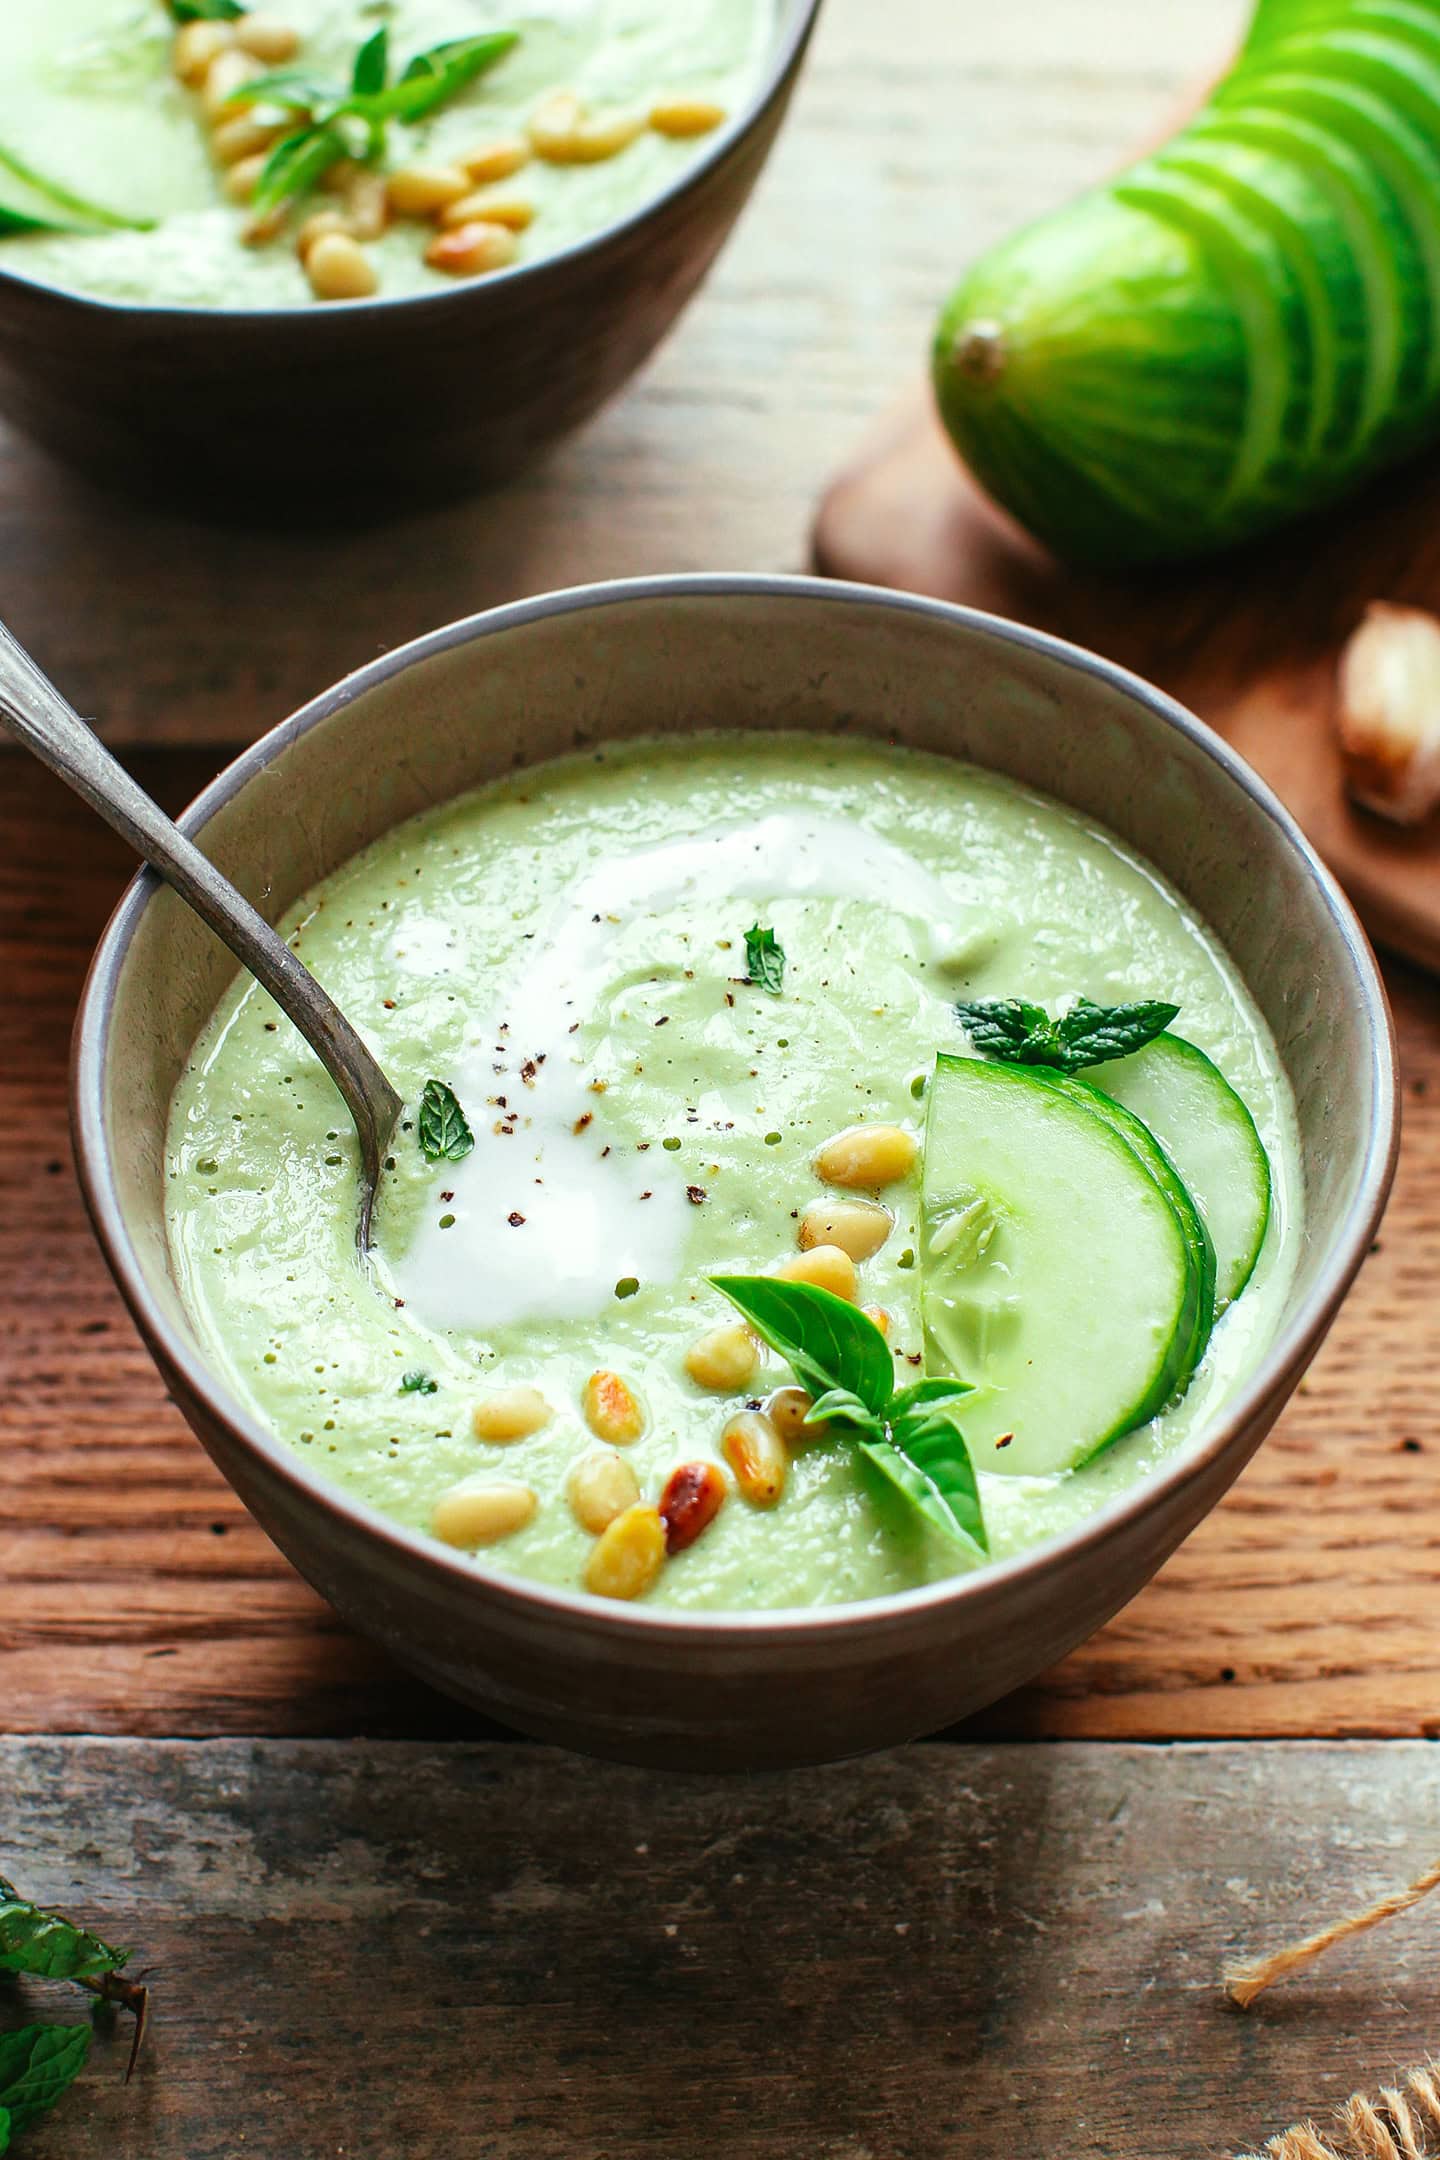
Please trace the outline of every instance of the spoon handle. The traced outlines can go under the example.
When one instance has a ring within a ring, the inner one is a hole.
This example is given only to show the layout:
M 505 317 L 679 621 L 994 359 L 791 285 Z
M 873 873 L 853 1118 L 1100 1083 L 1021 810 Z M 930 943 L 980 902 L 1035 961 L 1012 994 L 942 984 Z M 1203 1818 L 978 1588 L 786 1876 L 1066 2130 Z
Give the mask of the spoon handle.
M 283 939 L 128 774 L 4 626 L 0 622 L 0 724 L 73 789 L 170 884 L 260 982 L 309 1043 L 335 1081 L 356 1124 L 365 1171 L 361 1242 L 368 1245 L 370 1203 L 402 1103 L 355 1029 Z

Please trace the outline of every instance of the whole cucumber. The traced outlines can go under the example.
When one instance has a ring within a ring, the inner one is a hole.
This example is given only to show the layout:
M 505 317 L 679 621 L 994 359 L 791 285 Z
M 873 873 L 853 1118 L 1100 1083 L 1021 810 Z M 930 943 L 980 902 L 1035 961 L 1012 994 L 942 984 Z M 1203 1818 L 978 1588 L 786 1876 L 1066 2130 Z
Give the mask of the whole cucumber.
M 1240 57 L 1197 116 L 1157 152 L 991 251 L 970 270 L 942 313 L 934 343 L 933 374 L 944 424 L 978 480 L 1023 524 L 1069 559 L 1116 565 L 1196 556 L 1245 539 L 1330 501 L 1440 432 L 1440 0 L 1260 0 Z

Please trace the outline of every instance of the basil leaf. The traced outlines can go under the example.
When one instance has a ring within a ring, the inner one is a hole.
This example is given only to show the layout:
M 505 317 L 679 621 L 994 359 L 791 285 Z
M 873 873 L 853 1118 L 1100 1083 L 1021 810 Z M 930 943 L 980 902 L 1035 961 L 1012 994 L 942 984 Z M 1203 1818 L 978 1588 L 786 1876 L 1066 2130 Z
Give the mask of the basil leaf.
M 10 2145 L 10 2134 L 11 2118 L 8 2109 L 0 2107 L 0 2155 L 7 2153 Z
M 176 22 L 182 24 L 195 21 L 230 21 L 240 19 L 248 10 L 241 0 L 169 0 L 170 12 Z
M 286 68 L 246 80 L 227 95 L 224 105 L 245 108 L 266 104 L 309 113 L 313 108 L 332 105 L 336 102 L 334 91 L 299 69 Z
M 131 1953 L 113 1947 L 88 1930 L 62 1916 L 47 1911 L 22 1898 L 13 1885 L 0 1876 L 0 1971 L 32 1974 L 59 1980 L 82 1980 L 122 1969 Z
M 343 136 L 330 123 L 320 123 L 283 137 L 270 152 L 252 196 L 252 207 L 258 215 L 273 209 L 291 197 L 304 194 L 316 186 L 326 170 L 349 154 Z
M 438 1384 L 431 1375 L 422 1369 L 415 1369 L 404 1372 L 397 1392 L 403 1395 L 408 1394 L 432 1395 L 438 1392 Z
M 149 231 L 153 229 L 155 221 L 132 218 L 91 201 L 33 168 L 13 151 L 0 145 L 0 171 L 6 171 L 64 216 L 52 222 L 23 212 L 0 213 L 23 221 L 15 229 L 65 230 L 82 229 Z
M 418 1139 L 423 1154 L 430 1161 L 460 1161 L 472 1151 L 474 1144 L 473 1134 L 454 1091 L 444 1082 L 431 1078 L 423 1090 L 418 1119 Z
M 52 2107 L 84 2067 L 92 2033 L 87 2025 L 50 2026 L 34 2025 L 0 2035 L 0 2107 L 7 2113 L 9 2130 L 19 2131 L 36 2116 Z
M 1022 999 L 1006 998 L 957 1003 L 955 1010 L 978 1052 L 1004 1062 L 1047 1066 L 1065 1073 L 1132 1054 L 1162 1032 L 1178 1015 L 1180 1006 L 1164 1001 L 1144 1001 L 1103 1008 L 1084 998 L 1056 1022 L 1038 1005 Z
M 983 1555 L 988 1551 L 975 1473 L 960 1433 L 952 1427 L 948 1443 L 937 1438 L 909 1445 L 904 1451 L 892 1440 L 860 1439 L 857 1450 L 920 1512 L 930 1526 L 953 1540 Z
M 870 1411 L 857 1395 L 845 1388 L 832 1388 L 813 1402 L 805 1418 L 811 1424 L 839 1420 L 863 1429 L 873 1429 L 879 1437 L 883 1437 L 883 1422 Z
M 383 93 L 385 109 L 376 118 L 394 118 L 413 123 L 426 117 L 504 57 L 518 41 L 518 32 L 502 31 L 448 41 L 421 52 L 410 61 L 397 84 Z
M 712 1283 L 739 1309 L 754 1332 L 789 1363 L 807 1392 L 820 1400 L 837 1388 L 859 1399 L 869 1417 L 883 1417 L 893 1392 L 893 1356 L 880 1332 L 854 1305 L 816 1286 L 764 1276 L 712 1277 Z
M 775 937 L 773 930 L 756 925 L 745 933 L 748 981 L 774 995 L 781 994 L 787 956 Z
M 387 82 L 389 69 L 389 27 L 383 24 L 358 50 L 353 66 L 351 88 L 353 94 L 365 96 L 373 95 L 384 90 Z

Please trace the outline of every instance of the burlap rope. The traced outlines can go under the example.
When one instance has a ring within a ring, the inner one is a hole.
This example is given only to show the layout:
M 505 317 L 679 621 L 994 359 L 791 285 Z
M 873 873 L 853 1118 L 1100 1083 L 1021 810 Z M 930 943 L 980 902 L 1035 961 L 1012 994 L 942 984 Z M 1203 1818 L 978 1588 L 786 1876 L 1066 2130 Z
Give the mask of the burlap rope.
M 1248 2008 L 1257 1996 L 1275 1982 L 1308 1965 L 1338 1943 L 1378 1925 L 1413 1906 L 1440 1885 L 1440 1860 L 1402 1891 L 1387 1894 L 1366 1909 L 1267 1956 L 1228 1968 L 1223 1976 L 1226 1992 L 1241 2009 Z M 1393 2148 L 1380 2148 L 1386 2159 Z
M 1406 2073 L 1403 2089 L 1383 2087 L 1378 2105 L 1361 2095 L 1354 2095 L 1336 2115 L 1334 2128 L 1322 2132 L 1310 2123 L 1296 2125 L 1267 2141 L 1262 2153 L 1241 2154 L 1238 2160 L 1440 2160 L 1440 2084 L 1433 2064 Z

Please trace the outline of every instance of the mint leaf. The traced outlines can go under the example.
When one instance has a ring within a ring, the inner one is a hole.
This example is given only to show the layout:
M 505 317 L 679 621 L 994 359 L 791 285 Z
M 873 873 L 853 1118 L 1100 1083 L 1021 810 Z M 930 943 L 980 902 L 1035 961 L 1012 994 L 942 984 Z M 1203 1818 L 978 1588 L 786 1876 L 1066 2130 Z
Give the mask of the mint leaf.
M 891 1353 L 880 1331 L 854 1305 L 814 1286 L 764 1277 L 711 1277 L 712 1283 L 736 1305 L 754 1332 L 786 1359 L 800 1384 L 816 1399 L 807 1419 L 847 1427 L 854 1446 L 936 1529 L 973 1552 L 989 1551 L 976 1473 L 953 1415 L 970 1388 L 956 1379 L 932 1378 L 895 1391 Z
M 120 1970 L 128 1961 L 130 1952 L 114 1948 L 89 1931 L 61 1915 L 49 1912 L 22 1898 L 12 1884 L 0 1876 L 0 1971 L 31 1974 L 58 1980 L 84 1980 Z
M 756 925 L 745 933 L 748 981 L 774 995 L 781 995 L 787 956 L 778 942 L 772 929 Z
M 978 1052 L 999 1061 L 1049 1067 L 1067 1073 L 1134 1053 L 1163 1031 L 1179 1015 L 1179 1005 L 1160 1001 L 1144 1001 L 1103 1008 L 1083 998 L 1059 1020 L 1052 1020 L 1040 1005 L 1014 997 L 956 1003 L 955 1010 Z
M 397 1392 L 403 1395 L 411 1394 L 432 1395 L 438 1392 L 438 1384 L 431 1375 L 422 1369 L 415 1369 L 404 1372 Z
M 36 2116 L 52 2107 L 83 2069 L 92 2036 L 88 2025 L 33 2025 L 0 2035 L 0 2108 L 6 2112 L 8 2130 L 19 2131 Z
M 460 1161 L 473 1150 L 474 1137 L 454 1091 L 444 1082 L 431 1078 L 423 1090 L 418 1118 L 418 1140 L 423 1154 L 430 1161 Z
M 386 110 L 376 117 L 395 118 L 410 123 L 423 119 L 501 59 L 519 42 L 517 32 L 501 31 L 447 41 L 417 54 L 405 69 L 399 82 L 383 94 Z

